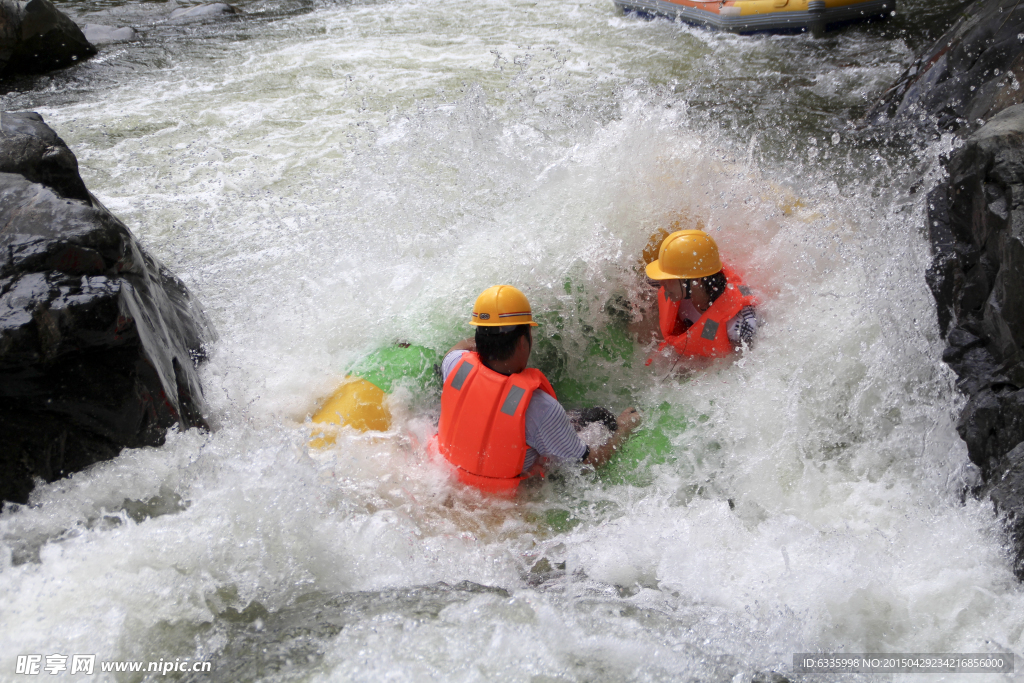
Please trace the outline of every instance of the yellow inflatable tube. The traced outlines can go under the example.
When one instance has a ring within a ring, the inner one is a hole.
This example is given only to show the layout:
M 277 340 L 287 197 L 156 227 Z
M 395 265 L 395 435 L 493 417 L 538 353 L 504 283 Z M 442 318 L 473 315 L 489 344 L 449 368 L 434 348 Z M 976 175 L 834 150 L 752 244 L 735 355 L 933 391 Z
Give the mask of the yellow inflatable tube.
M 314 435 L 308 444 L 313 448 L 322 448 L 332 445 L 336 442 L 337 426 L 348 426 L 360 431 L 387 431 L 391 425 L 391 415 L 386 403 L 387 394 L 378 387 L 364 379 L 356 377 L 348 377 L 310 419 L 315 425 L 323 425 L 321 429 L 314 428 Z
M 323 448 L 335 444 L 338 430 L 343 427 L 350 427 L 358 431 L 390 431 L 393 418 L 388 407 L 388 398 L 398 383 L 415 392 L 426 392 L 439 389 L 439 374 L 433 369 L 440 360 L 439 353 L 423 347 L 404 343 L 399 343 L 379 348 L 362 359 L 349 369 L 346 377 L 336 390 L 320 404 L 310 419 L 313 424 L 313 433 L 309 445 L 313 448 Z

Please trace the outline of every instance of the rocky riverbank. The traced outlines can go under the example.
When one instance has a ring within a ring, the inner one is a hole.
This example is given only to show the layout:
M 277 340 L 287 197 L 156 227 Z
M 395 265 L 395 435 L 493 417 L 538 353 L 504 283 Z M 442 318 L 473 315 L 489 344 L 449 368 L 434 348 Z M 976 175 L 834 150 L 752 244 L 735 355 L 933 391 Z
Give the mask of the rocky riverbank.
M 3 113 L 0 117 L 0 444 L 0 500 L 26 502 L 35 480 L 51 481 L 118 454 L 122 448 L 161 444 L 169 426 L 205 427 L 201 388 L 195 366 L 205 357 L 204 345 L 210 335 L 205 318 L 183 283 L 146 252 L 125 225 L 90 195 L 78 172 L 76 156 L 36 113 Z
M 48 0 L 0 0 L 0 80 L 9 82 L 19 77 L 41 74 L 74 66 L 98 54 L 98 46 L 142 40 L 144 34 L 132 26 L 117 26 L 95 23 L 87 18 L 79 18 L 81 26 Z M 242 14 L 236 6 L 221 2 L 216 2 L 190 6 L 169 8 L 157 13 L 146 13 L 146 21 L 175 25 L 213 21 Z
M 921 130 L 926 134 L 955 132 L 963 142 L 945 161 L 946 178 L 929 194 L 926 228 L 933 246 L 934 262 L 926 277 L 936 300 L 940 328 L 947 345 L 942 359 L 958 374 L 958 386 L 968 399 L 957 428 L 967 445 L 970 458 L 980 468 L 984 483 L 975 494 L 990 498 L 1006 522 L 1013 543 L 1015 573 L 1024 580 L 1024 104 L 1024 6 L 1015 0 L 978 1 L 966 7 L 953 27 L 909 68 L 868 116 L 876 124 Z
M 1024 102 L 1024 48 L 1021 30 L 1024 25 L 1024 7 L 1014 0 L 976 0 L 958 13 L 959 19 L 936 43 L 918 57 L 870 111 L 867 118 L 875 124 L 892 123 L 899 127 L 925 128 L 969 134 L 1007 107 Z
M 0 0 L 0 77 L 6 78 L 13 75 L 40 73 L 73 65 L 96 54 L 97 50 L 86 38 L 82 31 L 74 22 L 47 0 L 29 0 L 23 3 L 16 0 Z

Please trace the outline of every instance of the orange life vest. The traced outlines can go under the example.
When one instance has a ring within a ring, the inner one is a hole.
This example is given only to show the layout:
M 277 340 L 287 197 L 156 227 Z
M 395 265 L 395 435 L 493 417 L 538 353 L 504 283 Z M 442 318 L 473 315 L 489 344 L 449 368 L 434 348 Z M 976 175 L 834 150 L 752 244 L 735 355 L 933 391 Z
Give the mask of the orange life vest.
M 696 322 L 687 328 L 677 317 L 682 301 L 676 302 L 669 300 L 665 293 L 665 288 L 661 287 L 658 294 L 659 326 L 665 341 L 659 347 L 659 351 L 670 344 L 679 354 L 686 356 L 719 357 L 727 355 L 733 351 L 733 343 L 728 339 L 727 324 L 743 307 L 755 305 L 756 299 L 742 281 L 730 268 L 723 266 L 723 272 L 727 282 L 725 290 Z
M 554 390 L 542 372 L 532 368 L 507 376 L 487 368 L 476 352 L 467 352 L 446 379 L 442 392 L 438 439 L 439 450 L 456 469 L 460 481 L 487 492 L 508 495 L 514 494 L 521 480 L 526 478 L 522 473 L 527 447 L 525 436 L 525 413 L 533 394 L 538 388 L 555 397 Z

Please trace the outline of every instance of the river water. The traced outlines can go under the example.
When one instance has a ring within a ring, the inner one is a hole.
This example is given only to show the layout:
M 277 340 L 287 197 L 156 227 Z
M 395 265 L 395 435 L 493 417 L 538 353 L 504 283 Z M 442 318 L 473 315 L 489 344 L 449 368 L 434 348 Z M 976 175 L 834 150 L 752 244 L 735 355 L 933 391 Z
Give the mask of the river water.
M 1005 541 L 989 507 L 961 494 L 978 477 L 954 428 L 959 406 L 923 275 L 931 256 L 922 228 L 925 191 L 939 178 L 936 160 L 954 140 L 885 136 L 853 124 L 963 3 L 903 0 L 893 20 L 827 36 L 739 37 L 621 16 L 609 0 L 392 0 L 348 2 L 243 1 L 241 18 L 183 23 L 165 21 L 173 3 L 62 3 L 76 21 L 137 26 L 143 41 L 110 46 L 76 70 L 25 81 L 2 98 L 4 108 L 38 110 L 77 154 L 87 186 L 196 294 L 218 334 L 202 373 L 213 432 L 171 433 L 163 447 L 132 450 L 63 481 L 37 488 L 30 504 L 0 514 L 0 681 L 51 678 L 15 674 L 17 655 L 96 654 L 97 671 L 76 680 L 157 680 L 160 674 L 101 674 L 98 661 L 210 661 L 211 673 L 169 675 L 196 681 L 745 681 L 775 670 L 794 680 L 955 680 L 954 676 L 792 674 L 794 652 L 979 652 L 1024 655 L 1024 595 L 1011 574 Z M 537 331 L 538 366 L 585 390 L 576 401 L 638 407 L 653 425 L 663 415 L 668 446 L 619 478 L 567 469 L 512 503 L 483 502 L 456 488 L 421 448 L 437 416 L 436 402 L 400 390 L 393 398 L 395 427 L 383 436 L 346 432 L 330 450 L 310 451 L 303 422 L 349 364 L 381 345 L 403 340 L 442 350 L 471 332 L 466 322 L 476 293 L 503 281 L 524 289 L 543 324 Z M 732 362 L 687 370 L 645 363 L 646 349 L 596 353 L 592 341 L 616 326 L 642 290 L 636 263 L 651 233 L 670 225 L 706 227 L 762 298 L 758 343 Z

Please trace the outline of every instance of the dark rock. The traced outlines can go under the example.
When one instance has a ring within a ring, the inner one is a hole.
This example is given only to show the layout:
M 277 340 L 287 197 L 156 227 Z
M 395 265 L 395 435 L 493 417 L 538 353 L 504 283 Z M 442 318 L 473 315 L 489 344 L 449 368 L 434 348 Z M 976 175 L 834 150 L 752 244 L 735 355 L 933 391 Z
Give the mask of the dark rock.
M 77 160 L 72 152 L 38 114 L 30 113 L 3 114 L 0 123 L 2 134 L 0 141 L 0 172 L 22 175 L 26 180 L 48 186 L 65 198 L 91 202 L 90 195 L 79 174 Z
M 1000 458 L 1024 439 L 1024 309 L 1024 105 L 1016 105 L 999 114 L 974 134 L 947 162 L 948 178 L 929 195 L 928 220 L 935 258 L 927 277 L 937 304 L 940 326 L 948 345 L 942 358 L 957 372 L 960 387 L 969 397 L 958 427 L 971 456 L 987 480 L 993 476 Z
M 947 344 L 942 358 L 957 372 L 959 389 L 969 397 L 958 422 L 958 431 L 966 443 L 970 459 L 979 466 L 984 483 L 980 492 L 990 497 L 1003 517 L 1014 548 L 1016 576 L 1024 580 L 1024 105 L 1011 106 L 995 116 L 966 140 L 963 146 L 945 162 L 949 177 L 929 194 L 928 219 L 935 260 L 926 277 L 935 298 L 940 326 Z
M 185 8 L 179 8 L 172 11 L 170 15 L 170 19 L 194 19 L 215 17 L 232 15 L 240 13 L 236 7 L 225 3 L 211 3 Z
M 957 388 L 968 398 L 957 425 L 983 483 L 968 485 L 971 493 L 990 496 L 1005 516 L 1017 559 L 1014 571 L 1024 581 L 1024 483 L 1017 484 L 1024 470 L 1024 408 L 1024 3 L 1019 0 L 976 0 L 959 11 L 959 17 L 937 43 L 920 56 L 864 118 L 872 124 L 889 124 L 892 132 L 927 136 L 949 130 L 966 137 L 962 146 L 943 162 L 948 175 L 927 197 L 927 227 L 934 258 L 925 276 L 936 302 L 939 327 L 947 345 L 941 358 L 958 374 Z
M 1001 110 L 1024 101 L 1024 4 L 1016 0 L 978 0 L 962 11 L 961 17 L 943 37 L 908 69 L 867 115 L 867 120 L 877 124 L 886 120 L 902 123 L 918 121 L 922 116 L 929 117 L 940 130 L 974 130 Z
M 115 27 L 103 25 L 87 24 L 81 28 L 84 35 L 90 43 L 97 46 L 112 43 L 133 41 L 139 39 L 139 34 L 133 28 L 127 27 Z
M 72 20 L 55 8 L 49 0 L 29 0 L 22 2 L 15 0 L 0 0 L 0 76 L 7 77 L 19 74 L 41 73 L 73 65 L 96 54 L 96 49 Z
M 751 679 L 751 683 L 790 683 L 789 679 L 782 675 L 776 672 L 755 672 Z
M 217 649 L 218 662 L 213 671 L 195 674 L 187 673 L 178 679 L 182 683 L 236 683 L 240 681 L 266 680 L 268 672 L 274 672 L 280 681 L 302 677 L 302 670 L 317 666 L 327 655 L 329 645 L 340 633 L 361 628 L 361 624 L 387 616 L 412 615 L 416 619 L 434 623 L 446 609 L 457 607 L 484 596 L 506 601 L 511 597 L 506 589 L 463 581 L 453 586 L 442 582 L 426 585 L 369 591 L 347 591 L 334 595 L 318 592 L 302 594 L 290 604 L 271 611 L 259 602 L 246 602 L 234 586 L 221 589 L 207 597 L 206 605 L 216 616 L 220 631 L 209 630 L 196 636 L 204 650 Z
M 206 428 L 196 364 L 204 357 L 204 339 L 209 335 L 205 318 L 183 284 L 143 250 L 129 230 L 88 192 L 77 173 L 77 160 L 59 137 L 35 113 L 0 114 L 0 499 L 24 503 L 37 477 L 49 482 L 101 460 L 115 457 L 122 448 L 161 444 L 170 425 Z
M 999 476 L 990 482 L 989 495 L 997 511 L 1001 515 L 1013 548 L 1013 569 L 1018 578 L 1024 578 L 1024 443 L 1020 443 L 1003 456 Z

